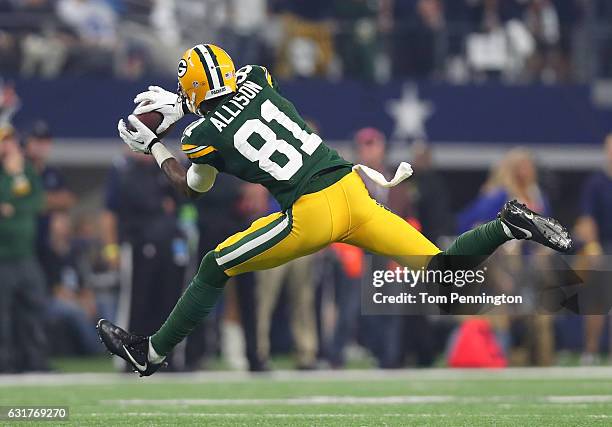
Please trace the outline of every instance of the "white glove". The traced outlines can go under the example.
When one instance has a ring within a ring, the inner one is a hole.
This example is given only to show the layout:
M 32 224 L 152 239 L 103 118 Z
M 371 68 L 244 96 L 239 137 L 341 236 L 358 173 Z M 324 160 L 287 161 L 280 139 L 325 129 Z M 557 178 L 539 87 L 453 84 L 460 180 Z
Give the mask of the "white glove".
M 152 145 L 159 141 L 159 140 L 155 133 L 145 126 L 138 118 L 131 114 L 128 118 L 130 124 L 135 128 L 135 132 L 128 129 L 123 119 L 119 119 L 118 126 L 119 135 L 132 151 L 147 154 L 151 154 L 151 149 Z
M 184 112 L 183 107 L 178 95 L 157 86 L 149 86 L 148 91 L 140 93 L 135 97 L 134 102 L 138 104 L 134 111 L 134 114 L 139 114 L 156 111 L 162 114 L 164 118 L 162 122 L 155 131 L 158 133 L 164 132 L 170 126 L 179 120 L 184 116 Z

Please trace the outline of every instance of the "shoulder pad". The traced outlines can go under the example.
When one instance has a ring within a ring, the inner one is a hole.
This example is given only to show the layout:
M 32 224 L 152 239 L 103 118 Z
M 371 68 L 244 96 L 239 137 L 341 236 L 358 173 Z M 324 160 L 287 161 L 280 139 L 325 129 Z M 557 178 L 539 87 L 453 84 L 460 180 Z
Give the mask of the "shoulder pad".
M 274 82 L 271 76 L 266 67 L 258 65 L 245 65 L 236 72 L 236 80 L 237 86 L 244 82 L 248 77 L 255 81 L 260 80 L 265 80 L 270 87 L 274 87 Z

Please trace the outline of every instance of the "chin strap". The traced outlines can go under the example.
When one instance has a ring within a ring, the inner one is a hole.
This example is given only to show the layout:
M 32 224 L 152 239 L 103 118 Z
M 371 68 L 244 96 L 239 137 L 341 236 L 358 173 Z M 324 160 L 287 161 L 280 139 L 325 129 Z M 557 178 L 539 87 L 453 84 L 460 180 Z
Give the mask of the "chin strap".
M 397 169 L 393 178 L 391 181 L 387 181 L 383 174 L 378 171 L 361 164 L 354 165 L 352 169 L 355 171 L 361 171 L 369 178 L 377 184 L 383 187 L 388 188 L 396 186 L 404 180 L 410 177 L 413 173 L 412 167 L 409 163 L 405 162 L 401 162 Z

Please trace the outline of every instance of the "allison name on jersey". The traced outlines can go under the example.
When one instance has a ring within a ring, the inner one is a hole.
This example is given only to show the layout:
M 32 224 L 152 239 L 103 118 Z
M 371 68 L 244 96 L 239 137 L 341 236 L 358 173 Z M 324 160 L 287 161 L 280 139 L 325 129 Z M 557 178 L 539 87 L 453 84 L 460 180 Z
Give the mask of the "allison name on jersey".
M 236 72 L 237 90 L 234 94 L 225 98 L 206 116 L 194 122 L 185 129 L 182 139 L 182 149 L 192 162 L 210 164 L 218 170 L 232 174 L 244 180 L 264 185 L 278 201 L 284 210 L 302 195 L 309 192 L 309 183 L 314 176 L 325 170 L 352 166 L 322 142 L 321 138 L 310 129 L 293 105 L 278 93 L 275 83 L 265 68 L 257 65 L 247 65 Z
M 210 121 L 217 129 L 220 132 L 236 118 L 263 88 L 256 83 L 250 81 L 246 81 L 238 87 L 237 92 L 226 104 L 222 105 L 220 110 L 216 110 L 210 117 Z

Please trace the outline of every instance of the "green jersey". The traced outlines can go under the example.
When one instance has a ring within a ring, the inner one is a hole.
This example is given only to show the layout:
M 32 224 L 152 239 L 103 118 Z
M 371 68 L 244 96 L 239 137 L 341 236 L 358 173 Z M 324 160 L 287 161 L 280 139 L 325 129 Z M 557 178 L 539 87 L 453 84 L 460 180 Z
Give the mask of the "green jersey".
M 246 181 L 263 185 L 271 192 L 284 210 L 291 206 L 300 196 L 312 191 L 311 184 L 314 178 L 324 171 L 350 167 L 351 163 L 345 160 L 334 150 L 325 145 L 318 135 L 314 133 L 299 114 L 293 104 L 278 93 L 276 86 L 264 66 L 248 65 L 237 71 L 237 91 L 232 95 L 226 96 L 215 108 L 204 117 L 192 123 L 185 129 L 181 141 L 183 151 L 193 163 L 208 164 L 220 171 L 234 175 Z
M 6 173 L 0 164 L 0 204 L 7 204 L 13 207 L 14 212 L 8 216 L 0 216 L 0 260 L 25 258 L 33 256 L 35 251 L 36 228 L 38 221 L 38 217 L 43 205 L 43 197 L 42 184 L 39 176 L 31 165 L 27 164 L 24 171 L 26 179 L 20 183 L 17 178 Z

